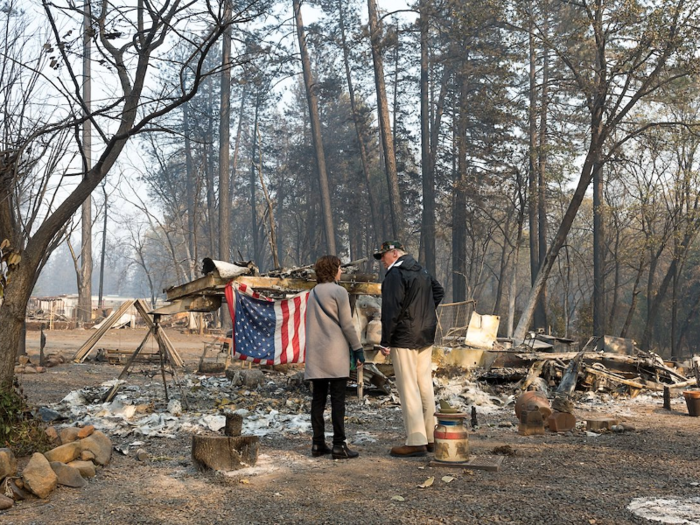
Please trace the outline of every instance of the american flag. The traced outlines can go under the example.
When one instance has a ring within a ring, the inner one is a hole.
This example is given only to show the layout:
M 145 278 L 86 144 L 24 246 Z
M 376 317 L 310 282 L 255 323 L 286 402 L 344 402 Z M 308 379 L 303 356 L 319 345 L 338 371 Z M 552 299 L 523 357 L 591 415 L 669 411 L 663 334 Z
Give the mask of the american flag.
M 305 315 L 309 292 L 304 292 L 282 300 L 273 300 L 262 296 L 243 283 L 231 282 L 224 288 L 233 327 L 233 355 L 239 359 L 267 365 L 293 363 L 302 363 L 305 359 Z

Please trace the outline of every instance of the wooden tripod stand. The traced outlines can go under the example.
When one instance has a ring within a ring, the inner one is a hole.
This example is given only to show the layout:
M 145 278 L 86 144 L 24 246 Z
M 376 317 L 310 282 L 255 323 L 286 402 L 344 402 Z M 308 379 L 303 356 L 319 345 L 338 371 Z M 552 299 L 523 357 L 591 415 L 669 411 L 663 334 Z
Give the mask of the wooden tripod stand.
M 160 327 L 161 314 L 154 314 L 154 318 L 150 325 L 149 331 L 143 340 L 128 360 L 114 385 L 102 398 L 102 402 L 111 402 L 116 395 L 121 385 L 121 381 L 127 376 L 130 368 L 131 367 L 151 336 L 158 342 L 158 352 L 160 360 L 160 368 L 165 394 L 165 400 L 169 403 L 169 398 L 166 377 L 166 364 L 168 365 L 170 374 L 172 374 L 175 384 L 180 391 L 181 397 L 185 408 L 189 408 L 187 399 L 182 389 L 175 364 L 176 360 L 167 345 Z

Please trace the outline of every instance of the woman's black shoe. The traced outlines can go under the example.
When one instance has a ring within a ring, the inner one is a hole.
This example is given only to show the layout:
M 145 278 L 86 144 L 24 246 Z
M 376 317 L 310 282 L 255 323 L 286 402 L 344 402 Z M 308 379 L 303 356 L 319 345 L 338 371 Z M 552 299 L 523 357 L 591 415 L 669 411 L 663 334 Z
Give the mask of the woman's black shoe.
M 334 445 L 332 451 L 332 459 L 350 459 L 358 457 L 359 453 L 355 451 L 350 450 L 346 443 L 341 445 Z
M 313 443 L 311 452 L 313 457 L 319 457 L 331 453 L 331 449 L 324 443 L 325 444 L 314 444 Z

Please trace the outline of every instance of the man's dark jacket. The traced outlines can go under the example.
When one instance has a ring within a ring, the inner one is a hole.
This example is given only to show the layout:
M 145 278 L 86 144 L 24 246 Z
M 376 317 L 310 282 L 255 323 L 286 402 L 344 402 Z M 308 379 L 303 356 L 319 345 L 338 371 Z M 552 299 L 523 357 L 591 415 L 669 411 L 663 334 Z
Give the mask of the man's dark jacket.
M 382 309 L 381 313 L 382 329 L 381 346 L 416 349 L 427 347 L 434 343 L 437 324 L 436 308 L 444 296 L 444 288 L 410 255 L 406 254 L 400 257 L 387 273 L 382 284 Z

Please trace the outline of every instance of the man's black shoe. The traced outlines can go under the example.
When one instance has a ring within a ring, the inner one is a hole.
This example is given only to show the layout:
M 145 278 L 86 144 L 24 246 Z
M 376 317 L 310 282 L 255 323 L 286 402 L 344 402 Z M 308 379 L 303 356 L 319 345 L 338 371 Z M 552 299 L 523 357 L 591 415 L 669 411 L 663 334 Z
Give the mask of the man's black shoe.
M 359 453 L 348 448 L 347 444 L 340 445 L 334 445 L 332 451 L 332 459 L 348 459 L 357 458 L 359 455 Z
M 322 444 L 314 444 L 313 443 L 311 452 L 313 457 L 319 457 L 331 453 L 331 449 L 324 443 Z
M 421 457 L 427 455 L 427 449 L 426 445 L 414 446 L 406 445 L 398 446 L 392 447 L 390 451 L 390 455 L 394 457 Z

